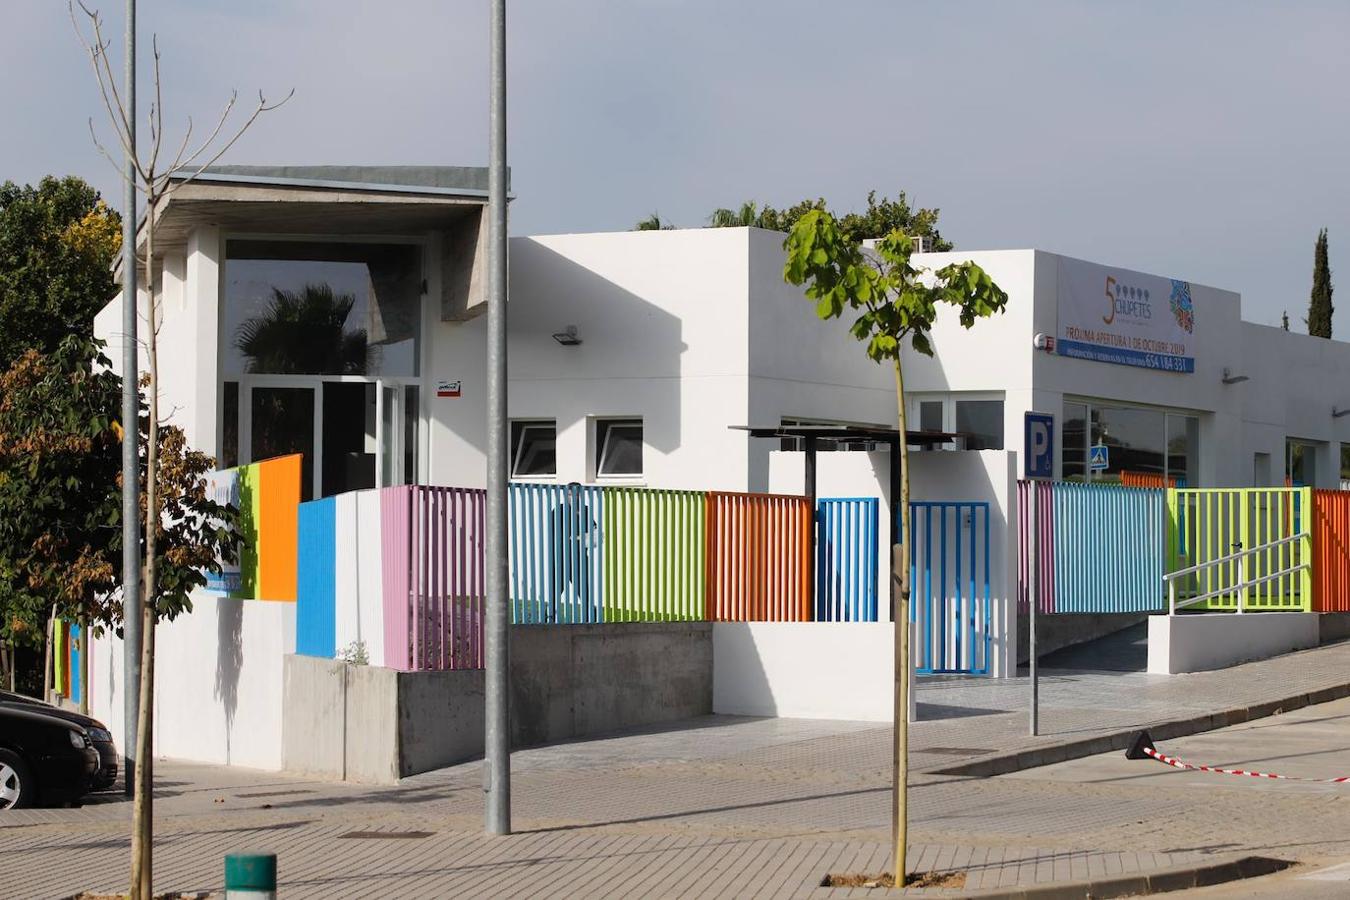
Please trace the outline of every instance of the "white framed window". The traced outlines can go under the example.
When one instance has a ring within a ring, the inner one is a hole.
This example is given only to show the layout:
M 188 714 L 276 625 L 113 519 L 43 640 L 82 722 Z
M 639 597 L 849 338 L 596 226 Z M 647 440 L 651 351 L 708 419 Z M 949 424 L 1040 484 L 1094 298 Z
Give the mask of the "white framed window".
M 998 394 L 950 394 L 915 394 L 907 397 L 908 429 L 914 431 L 957 433 L 962 436 L 958 444 L 938 445 L 946 449 L 959 449 L 976 450 L 1005 448 L 1004 423 L 1004 398 Z
M 556 475 L 556 441 L 557 429 L 555 420 L 518 420 L 511 423 L 511 478 L 550 477 Z
M 639 418 L 597 419 L 595 423 L 596 448 L 595 467 L 597 479 L 608 478 L 628 479 L 641 477 L 643 473 L 643 421 Z

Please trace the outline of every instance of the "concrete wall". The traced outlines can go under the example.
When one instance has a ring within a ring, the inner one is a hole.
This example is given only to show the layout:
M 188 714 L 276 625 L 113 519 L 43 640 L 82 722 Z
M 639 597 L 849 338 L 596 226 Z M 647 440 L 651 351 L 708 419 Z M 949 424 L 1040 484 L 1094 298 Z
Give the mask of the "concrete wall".
M 1154 674 L 1172 674 L 1225 668 L 1242 662 L 1268 658 L 1295 650 L 1317 646 L 1319 642 L 1319 614 L 1282 612 L 1276 613 L 1150 615 L 1148 639 L 1148 672 Z
M 1130 627 L 1150 617 L 1147 613 L 1065 614 L 1042 614 L 1037 615 L 1037 642 L 1038 658 L 1042 658 L 1058 650 L 1096 639 Z M 1029 661 L 1029 616 L 1019 616 L 1017 623 L 1017 665 L 1026 665 Z
M 294 603 L 230 599 L 199 592 L 193 595 L 193 610 L 157 627 L 154 751 L 157 755 L 186 760 L 280 770 L 282 757 L 282 658 L 295 649 L 295 611 Z M 110 633 L 95 640 L 91 660 L 91 695 L 93 714 L 108 725 L 121 753 L 123 733 L 123 642 Z
M 713 708 L 713 637 L 710 623 L 626 623 L 609 625 L 527 626 L 511 628 L 511 708 L 513 745 L 521 747 L 709 714 Z M 286 657 L 284 768 L 298 772 L 377 783 L 459 762 L 483 753 L 483 671 L 404 672 L 299 656 Z
M 892 721 L 894 698 L 894 631 L 891 623 L 713 623 L 713 710 L 714 714 L 792 717 L 885 722 Z

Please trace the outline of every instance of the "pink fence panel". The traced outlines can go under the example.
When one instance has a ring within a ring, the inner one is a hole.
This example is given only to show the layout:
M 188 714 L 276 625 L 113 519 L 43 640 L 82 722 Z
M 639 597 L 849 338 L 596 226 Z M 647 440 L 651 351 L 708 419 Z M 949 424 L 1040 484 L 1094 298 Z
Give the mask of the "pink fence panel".
M 483 668 L 485 492 L 481 489 L 417 486 L 405 486 L 382 490 L 382 536 L 386 645 L 386 665 L 403 670 L 434 670 Z

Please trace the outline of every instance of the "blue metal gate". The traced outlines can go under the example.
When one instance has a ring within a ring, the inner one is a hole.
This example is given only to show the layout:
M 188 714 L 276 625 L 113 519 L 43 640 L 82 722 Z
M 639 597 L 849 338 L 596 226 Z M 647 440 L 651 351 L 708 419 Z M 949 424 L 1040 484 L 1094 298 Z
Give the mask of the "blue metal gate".
M 878 620 L 877 586 L 878 580 L 878 528 L 879 502 L 875 497 L 857 498 L 822 498 L 817 501 L 817 522 L 815 622 L 874 622 Z
M 990 508 L 988 502 L 910 502 L 911 621 L 917 625 L 912 654 L 917 674 L 989 674 L 992 624 L 990 585 Z

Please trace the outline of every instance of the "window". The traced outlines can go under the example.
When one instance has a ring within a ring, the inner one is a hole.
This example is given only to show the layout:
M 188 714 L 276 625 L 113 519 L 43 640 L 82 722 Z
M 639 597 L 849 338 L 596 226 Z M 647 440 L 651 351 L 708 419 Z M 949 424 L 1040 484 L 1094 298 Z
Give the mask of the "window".
M 641 419 L 616 419 L 612 420 L 597 420 L 596 425 L 596 477 L 623 477 L 640 476 L 643 472 L 643 425 Z
M 925 400 L 918 403 L 919 412 L 918 423 L 920 431 L 935 432 L 944 432 L 943 402 L 939 400 Z
M 1295 487 L 1316 486 L 1316 445 L 1310 442 L 1288 439 L 1286 443 L 1286 485 Z
M 1091 401 L 1066 400 L 1063 409 L 1062 452 L 1062 478 L 1072 481 L 1096 481 L 1140 487 L 1198 486 L 1199 444 L 1199 420 L 1196 416 L 1169 412 L 1159 409 L 1104 404 Z M 1105 446 L 1108 463 L 1106 468 L 1092 471 L 1088 463 L 1091 446 Z
M 963 400 L 957 399 L 955 403 L 955 431 L 963 435 L 966 450 L 1004 449 L 1003 400 Z
M 238 466 L 238 450 L 239 436 L 238 432 L 239 412 L 239 385 L 237 381 L 228 381 L 224 383 L 222 421 L 222 442 L 218 467 L 222 469 Z
M 1339 490 L 1350 490 L 1350 444 L 1343 442 L 1340 446 L 1340 467 Z
M 1062 477 L 1069 481 L 1084 481 L 1087 477 L 1087 433 L 1086 424 L 1088 416 L 1087 406 L 1082 403 L 1066 401 L 1063 408 L 1062 451 Z
M 512 477 L 551 476 L 556 475 L 556 423 L 552 421 L 514 421 L 512 425 Z
M 339 242 L 237 239 L 228 241 L 222 314 L 223 370 L 227 378 L 248 374 L 291 375 L 369 375 L 413 377 L 419 373 L 418 338 L 420 331 L 422 279 L 420 252 L 415 245 Z

